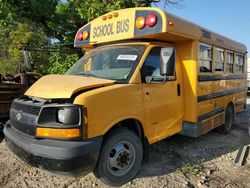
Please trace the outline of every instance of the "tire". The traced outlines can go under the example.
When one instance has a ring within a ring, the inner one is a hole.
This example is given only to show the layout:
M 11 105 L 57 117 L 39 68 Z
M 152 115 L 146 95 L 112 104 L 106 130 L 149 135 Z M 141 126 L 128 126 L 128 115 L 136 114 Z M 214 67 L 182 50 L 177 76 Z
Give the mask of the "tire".
M 234 117 L 234 113 L 232 105 L 228 105 L 225 112 L 225 123 L 217 128 L 218 132 L 222 134 L 229 134 L 231 131 L 233 123 Z
M 98 162 L 94 170 L 94 175 L 98 178 L 104 183 L 109 186 L 120 186 L 126 183 L 136 176 L 141 166 L 143 155 L 143 148 L 141 140 L 134 132 L 128 129 L 124 128 L 119 128 L 110 133 L 104 142 L 102 147 Z

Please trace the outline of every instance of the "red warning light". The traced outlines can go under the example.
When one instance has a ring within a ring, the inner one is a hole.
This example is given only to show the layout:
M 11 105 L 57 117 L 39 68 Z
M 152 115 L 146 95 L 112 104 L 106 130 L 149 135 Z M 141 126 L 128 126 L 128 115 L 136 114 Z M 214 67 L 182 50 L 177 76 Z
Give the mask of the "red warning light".
M 157 21 L 157 16 L 154 14 L 149 14 L 146 19 L 146 25 L 148 25 L 150 27 L 154 27 L 156 25 Z

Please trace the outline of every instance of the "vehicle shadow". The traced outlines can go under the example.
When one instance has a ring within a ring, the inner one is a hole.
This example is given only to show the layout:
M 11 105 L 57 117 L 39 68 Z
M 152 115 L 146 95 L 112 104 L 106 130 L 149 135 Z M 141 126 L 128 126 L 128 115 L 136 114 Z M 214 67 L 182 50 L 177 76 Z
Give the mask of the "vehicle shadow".
M 149 151 L 149 162 L 143 164 L 141 169 L 137 177 L 148 177 L 164 175 L 168 174 L 177 170 L 181 168 L 185 164 L 199 164 L 203 162 L 209 161 L 235 151 L 239 150 L 241 146 L 250 144 L 250 137 L 248 133 L 248 123 L 250 106 L 248 104 L 247 110 L 244 112 L 238 114 L 232 132 L 228 135 L 219 134 L 216 130 L 206 134 L 198 138 L 193 138 L 185 137 L 180 135 L 176 135 L 158 142 L 150 146 Z M 233 156 L 232 164 L 234 159 L 235 156 Z

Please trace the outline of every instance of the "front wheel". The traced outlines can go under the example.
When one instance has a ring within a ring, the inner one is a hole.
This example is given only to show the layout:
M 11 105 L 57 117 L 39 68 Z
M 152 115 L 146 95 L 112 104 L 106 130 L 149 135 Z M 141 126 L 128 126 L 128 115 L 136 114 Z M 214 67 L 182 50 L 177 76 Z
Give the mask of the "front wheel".
M 108 136 L 104 142 L 99 158 L 98 162 L 94 170 L 94 175 L 98 178 L 104 183 L 110 186 L 119 186 L 124 184 L 131 180 L 138 172 L 140 168 L 142 162 L 143 154 L 143 150 L 142 143 L 139 137 L 133 131 L 124 128 L 120 128 L 115 130 Z
M 234 114 L 232 105 L 228 105 L 225 112 L 225 123 L 217 128 L 218 132 L 224 134 L 229 134 L 232 128 L 234 118 Z

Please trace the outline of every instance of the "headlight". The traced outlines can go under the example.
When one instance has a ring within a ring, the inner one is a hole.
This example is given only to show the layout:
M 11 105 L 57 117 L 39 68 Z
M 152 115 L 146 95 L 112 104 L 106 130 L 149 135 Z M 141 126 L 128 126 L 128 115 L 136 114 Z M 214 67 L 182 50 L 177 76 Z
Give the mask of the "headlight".
M 60 123 L 64 123 L 65 121 L 65 110 L 64 109 L 60 109 L 59 111 L 58 109 L 58 120 Z
M 67 125 L 75 125 L 79 124 L 80 116 L 80 111 L 79 107 L 75 106 L 68 106 L 70 107 L 65 107 L 59 108 L 58 113 L 57 111 L 57 116 L 59 123 L 61 123 Z
M 52 126 L 53 127 L 58 127 L 62 126 L 65 128 L 68 127 L 76 127 L 81 125 L 82 123 L 81 119 L 82 115 L 82 106 L 71 104 L 65 104 L 61 105 L 47 105 L 43 107 L 39 115 L 38 121 L 38 125 L 41 126 L 45 125 L 48 127 Z M 63 126 L 65 125 L 67 125 L 68 126 Z

